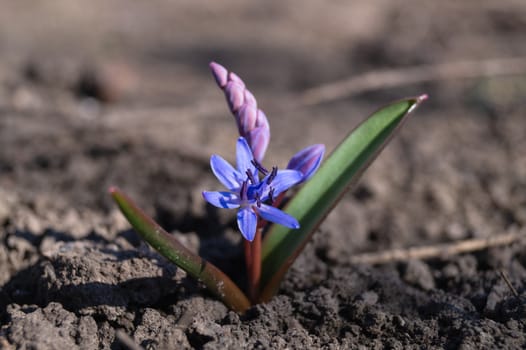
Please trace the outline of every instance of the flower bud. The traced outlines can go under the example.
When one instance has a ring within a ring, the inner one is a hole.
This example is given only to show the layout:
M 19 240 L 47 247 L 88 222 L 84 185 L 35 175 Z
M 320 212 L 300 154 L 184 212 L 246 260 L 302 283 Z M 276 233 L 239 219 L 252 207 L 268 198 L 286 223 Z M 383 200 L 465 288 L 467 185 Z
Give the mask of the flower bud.
M 248 135 L 248 142 L 250 146 L 256 161 L 261 162 L 263 159 L 270 140 L 270 132 L 269 128 L 263 127 L 255 127 Z
M 258 161 L 262 161 L 270 139 L 270 130 L 268 120 L 265 114 L 257 108 L 256 98 L 246 87 L 244 82 L 239 76 L 232 72 L 228 72 L 226 68 L 215 62 L 210 62 L 210 68 L 218 85 L 224 91 L 226 99 L 232 113 L 234 114 L 240 135 L 245 137 L 254 154 L 254 158 Z
M 270 133 L 270 128 L 268 120 L 265 114 L 262 110 L 259 109 L 257 115 L 255 127 L 263 127 L 269 130 L 269 135 Z
M 245 99 L 245 103 L 241 106 L 236 114 L 236 119 L 238 126 L 240 135 L 243 136 L 248 135 L 249 132 L 256 127 L 256 120 L 258 111 L 256 103 L 251 103 Z
M 224 89 L 228 81 L 228 72 L 226 68 L 219 64 L 215 62 L 210 62 L 209 66 L 216 81 L 216 82 L 221 89 Z
M 244 95 L 244 99 L 245 103 L 250 103 L 256 105 L 257 105 L 257 103 L 254 95 L 247 89 L 245 89 Z
M 231 71 L 228 75 L 228 81 L 231 81 L 239 84 L 244 89 L 246 88 L 245 84 L 241 78 L 239 76 L 232 72 Z
M 238 83 L 233 81 L 228 81 L 224 90 L 227 101 L 232 112 L 236 113 L 244 102 L 244 87 Z

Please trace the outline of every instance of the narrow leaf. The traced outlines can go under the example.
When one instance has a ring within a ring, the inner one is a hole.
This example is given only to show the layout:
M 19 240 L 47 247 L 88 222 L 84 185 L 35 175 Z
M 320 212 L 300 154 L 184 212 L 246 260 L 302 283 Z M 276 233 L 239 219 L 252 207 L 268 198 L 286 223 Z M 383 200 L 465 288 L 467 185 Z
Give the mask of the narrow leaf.
M 287 213 L 297 218 L 301 226 L 297 231 L 280 225 L 273 225 L 264 240 L 262 250 L 262 284 L 261 302 L 267 301 L 276 294 L 280 283 L 287 271 L 306 244 L 319 225 L 347 190 L 354 185 L 362 174 L 381 151 L 400 127 L 408 114 L 422 101 L 426 99 L 427 95 L 403 100 L 389 105 L 377 111 L 353 130 L 333 152 L 322 165 L 317 172 L 290 201 L 285 209 Z
M 226 305 L 237 312 L 242 313 L 247 310 L 250 306 L 249 300 L 233 281 L 215 266 L 189 250 L 184 246 L 174 237 L 163 229 L 134 204 L 132 200 L 118 189 L 113 187 L 109 191 L 122 212 L 127 219 L 140 236 L 162 255 L 169 260 L 185 271 L 190 275 L 201 282 Z

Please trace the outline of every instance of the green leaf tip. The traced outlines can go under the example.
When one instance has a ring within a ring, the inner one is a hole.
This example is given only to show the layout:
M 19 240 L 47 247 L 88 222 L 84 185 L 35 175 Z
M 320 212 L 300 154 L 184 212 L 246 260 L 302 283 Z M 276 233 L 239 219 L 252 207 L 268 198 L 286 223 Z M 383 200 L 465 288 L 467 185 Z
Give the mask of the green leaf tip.
M 232 280 L 214 265 L 192 252 L 183 245 L 173 236 L 160 227 L 157 223 L 136 206 L 133 201 L 116 187 L 110 187 L 108 191 L 126 218 L 140 236 L 162 255 L 202 283 L 226 305 L 238 313 L 244 313 L 251 305 L 247 297 Z
M 276 294 L 281 281 L 296 258 L 310 239 L 313 233 L 347 190 L 349 190 L 400 128 L 408 115 L 414 111 L 416 107 L 428 97 L 426 94 L 402 100 L 388 105 L 378 110 L 359 125 L 346 137 L 321 166 L 318 171 L 289 202 L 285 208 L 285 212 L 297 218 L 301 226 L 299 230 L 293 230 L 277 225 L 272 226 L 264 240 L 262 250 L 262 282 L 261 301 L 266 302 Z

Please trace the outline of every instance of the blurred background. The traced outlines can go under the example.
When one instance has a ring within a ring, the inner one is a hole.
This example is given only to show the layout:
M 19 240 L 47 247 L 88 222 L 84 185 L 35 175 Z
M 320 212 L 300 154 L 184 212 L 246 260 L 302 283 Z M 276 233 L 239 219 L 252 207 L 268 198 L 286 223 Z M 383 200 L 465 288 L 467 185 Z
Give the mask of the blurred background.
M 2 105 L 51 111 L 79 107 L 86 117 L 118 114 L 121 108 L 134 109 L 133 115 L 149 110 L 148 120 L 163 119 L 166 108 L 175 108 L 168 119 L 184 122 L 190 117 L 193 124 L 229 121 L 220 94 L 212 82 L 207 65 L 209 61 L 216 60 L 236 72 L 246 81 L 273 123 L 278 145 L 286 141 L 278 133 L 298 117 L 317 125 L 315 135 L 308 131 L 305 141 L 297 140 L 298 146 L 317 140 L 332 144 L 349 129 L 340 124 L 345 120 L 359 120 L 374 108 L 391 100 L 426 92 L 432 96 L 426 108 L 444 109 L 462 105 L 467 108 L 493 108 L 485 104 L 500 104 L 524 98 L 524 60 L 509 62 L 505 59 L 526 56 L 526 5 L 521 0 L 434 2 L 425 3 L 409 0 L 383 1 L 303 1 L 300 6 L 296 1 L 267 1 L 262 4 L 239 1 L 150 1 L 146 3 L 131 1 L 94 1 L 87 5 L 64 0 L 52 1 L 1 1 L 0 34 Z M 379 76 L 366 83 L 358 81 L 326 97 L 321 91 L 309 90 L 373 72 L 408 69 L 397 73 L 398 77 Z M 171 130 L 165 129 L 174 143 L 187 143 L 187 137 L 196 141 L 219 142 L 220 135 L 180 133 L 175 141 Z M 459 62 L 502 59 L 490 67 L 456 66 Z M 497 75 L 501 72 L 515 75 L 509 79 L 488 79 L 486 75 Z M 415 73 L 410 68 L 424 66 L 427 70 Z M 302 97 L 314 103 L 314 107 L 304 106 Z M 117 118 L 134 119 L 132 115 Z M 234 133 L 233 127 L 223 131 Z M 467 75 L 475 79 L 461 79 Z
M 208 64 L 213 59 L 242 77 L 269 118 L 273 135 L 267 159 L 283 167 L 292 154 L 311 143 L 325 143 L 330 151 L 349 130 L 377 108 L 395 99 L 426 93 L 431 96 L 364 179 L 362 187 L 339 211 L 357 213 L 335 223 L 356 231 L 357 246 L 389 236 L 387 245 L 413 242 L 415 229 L 424 240 L 435 236 L 444 239 L 486 235 L 526 219 L 523 190 L 526 176 L 524 108 L 526 101 L 526 4 L 522 0 L 433 2 L 411 0 L 381 1 L 267 1 L 260 3 L 241 1 L 93 1 L 86 3 L 58 0 L 50 1 L 0 1 L 0 187 L 14 203 L 26 203 L 38 219 L 23 219 L 18 227 L 30 227 L 37 232 L 50 225 L 49 210 L 60 207 L 60 225 L 64 225 L 64 215 L 78 206 L 95 210 L 113 208 L 104 190 L 111 184 L 120 185 L 154 209 L 169 227 L 179 227 L 189 217 L 203 215 L 199 190 L 216 185 L 207 168 L 208 157 L 215 152 L 231 160 L 236 130 L 224 100 L 209 73 Z M 380 214 L 377 226 L 360 227 L 356 219 L 369 197 L 378 199 L 383 209 L 404 210 L 405 214 Z M 434 216 L 439 223 L 416 222 L 422 216 Z M 189 164 L 199 164 L 200 180 L 196 180 Z M 166 205 L 149 204 L 166 194 Z M 79 229 L 73 218 L 68 230 Z M 44 204 L 33 203 L 43 195 Z M 3 217 L 14 216 L 7 208 Z

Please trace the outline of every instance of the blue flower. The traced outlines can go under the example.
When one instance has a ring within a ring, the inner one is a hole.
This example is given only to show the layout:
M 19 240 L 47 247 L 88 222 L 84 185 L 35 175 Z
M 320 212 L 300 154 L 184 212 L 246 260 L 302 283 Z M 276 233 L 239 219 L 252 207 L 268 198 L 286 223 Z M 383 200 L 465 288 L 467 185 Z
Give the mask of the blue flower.
M 294 185 L 302 181 L 303 175 L 299 170 L 278 170 L 274 167 L 271 172 L 265 169 L 255 161 L 252 151 L 244 137 L 240 137 L 237 142 L 236 149 L 236 161 L 237 169 L 233 167 L 220 156 L 213 155 L 210 160 L 212 171 L 219 180 L 229 191 L 206 191 L 202 193 L 205 200 L 216 207 L 230 209 L 238 208 L 237 219 L 238 226 L 244 238 L 249 241 L 253 241 L 257 228 L 258 216 L 266 220 L 295 229 L 299 228 L 299 223 L 295 218 L 272 206 L 264 203 L 268 201 L 272 202 L 274 198 Z M 263 174 L 263 178 L 259 179 L 259 173 Z

